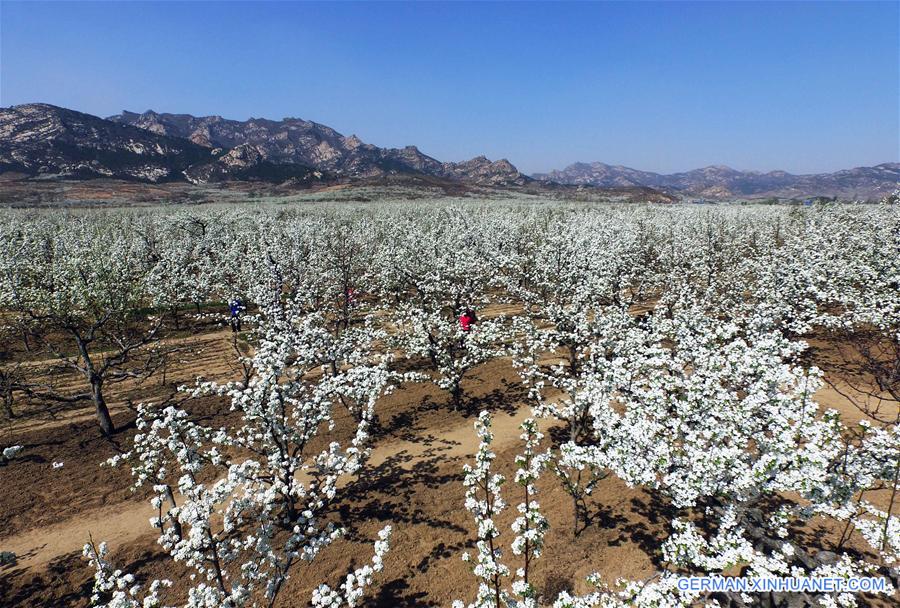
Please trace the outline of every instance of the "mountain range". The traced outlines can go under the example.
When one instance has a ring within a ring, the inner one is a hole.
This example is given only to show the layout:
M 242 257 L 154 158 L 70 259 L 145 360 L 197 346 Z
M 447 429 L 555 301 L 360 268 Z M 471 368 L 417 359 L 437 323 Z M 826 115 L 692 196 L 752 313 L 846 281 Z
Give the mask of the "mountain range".
M 506 188 L 551 189 L 593 188 L 630 192 L 666 200 L 700 197 L 709 199 L 828 196 L 850 199 L 880 198 L 895 190 L 900 182 L 900 163 L 890 163 L 816 175 L 794 175 L 781 171 L 765 173 L 738 171 L 722 165 L 667 175 L 598 163 L 576 163 L 562 170 L 526 176 L 506 159 L 492 161 L 481 155 L 466 162 L 442 162 L 421 152 L 417 147 L 383 148 L 362 141 L 357 135 L 345 136 L 328 126 L 298 118 L 231 120 L 216 116 L 125 111 L 107 119 L 47 104 L 33 103 L 0 109 L 0 178 L 59 178 L 79 180 L 103 177 L 145 183 L 187 182 L 194 184 L 225 182 L 263 182 L 303 187 L 356 180 L 415 177 L 469 185 Z
M 836 197 L 843 199 L 876 199 L 888 195 L 900 185 L 900 163 L 885 163 L 872 167 L 863 167 L 822 174 L 796 175 L 784 171 L 758 172 L 736 170 L 726 166 L 711 166 L 686 172 L 662 174 L 596 162 L 573 164 L 561 170 L 531 176 L 537 180 L 562 184 L 601 187 L 616 187 L 643 186 L 692 197 L 712 199 L 777 197 L 782 198 L 799 198 L 815 196 Z
M 188 181 L 197 184 L 234 180 L 286 181 L 291 180 L 308 182 L 404 175 L 422 175 L 488 186 L 521 186 L 531 181 L 506 160 L 491 161 L 482 156 L 461 163 L 441 162 L 410 146 L 401 149 L 381 148 L 364 142 L 354 135 L 345 136 L 327 126 L 294 117 L 276 121 L 266 119 L 230 120 L 217 116 L 196 117 L 184 114 L 122 112 L 107 119 L 46 104 L 26 104 L 0 109 L 0 173 L 19 173 L 29 176 L 55 176 L 71 178 L 107 177 L 151 182 Z

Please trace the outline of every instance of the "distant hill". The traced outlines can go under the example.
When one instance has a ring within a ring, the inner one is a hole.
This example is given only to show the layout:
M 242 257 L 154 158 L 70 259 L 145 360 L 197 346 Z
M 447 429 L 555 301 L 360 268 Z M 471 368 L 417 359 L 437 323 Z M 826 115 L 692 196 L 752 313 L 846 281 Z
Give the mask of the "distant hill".
M 892 193 L 900 183 L 900 163 L 886 163 L 871 167 L 860 167 L 826 174 L 795 175 L 780 170 L 766 173 L 741 171 L 724 166 L 715 166 L 667 175 L 595 162 L 573 164 L 561 170 L 531 176 L 537 180 L 564 184 L 603 187 L 624 187 L 645 186 L 692 197 L 714 199 L 779 197 L 784 198 L 800 198 L 817 196 L 836 197 L 843 199 L 877 199 Z

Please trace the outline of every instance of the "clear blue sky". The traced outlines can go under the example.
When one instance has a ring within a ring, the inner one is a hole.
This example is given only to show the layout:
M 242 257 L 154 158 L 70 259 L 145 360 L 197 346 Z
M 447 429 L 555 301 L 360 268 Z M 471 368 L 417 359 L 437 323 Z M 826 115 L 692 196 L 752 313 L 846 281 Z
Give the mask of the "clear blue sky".
M 42 101 L 104 116 L 126 109 L 222 115 L 231 118 L 295 116 L 317 121 L 380 146 L 414 145 L 440 160 L 462 160 L 479 154 L 509 159 L 525 172 L 560 168 L 574 161 L 597 161 L 668 172 L 721 163 L 742 169 L 818 172 L 898 160 L 900 141 L 900 3 L 488 3 L 368 4 L 272 3 L 78 2 L 50 3 L 0 2 L 0 106 Z

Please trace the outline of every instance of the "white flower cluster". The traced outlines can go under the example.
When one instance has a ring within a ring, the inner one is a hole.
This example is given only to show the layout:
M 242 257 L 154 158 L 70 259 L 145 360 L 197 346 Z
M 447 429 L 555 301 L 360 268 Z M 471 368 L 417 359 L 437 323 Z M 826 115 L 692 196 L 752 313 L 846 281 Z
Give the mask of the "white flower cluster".
M 10 461 L 18 457 L 24 448 L 23 446 L 19 445 L 5 447 L 0 454 L 0 465 L 5 465 Z
M 166 580 L 157 580 L 152 583 L 147 591 L 143 592 L 140 585 L 136 584 L 134 576 L 114 568 L 108 559 L 108 548 L 106 543 L 100 543 L 99 548 L 92 541 L 84 545 L 83 554 L 95 571 L 93 591 L 91 598 L 92 604 L 96 606 L 104 606 L 108 608 L 159 608 L 163 606 L 159 596 L 162 589 L 171 586 L 171 582 Z
M 389 549 L 389 540 L 392 530 L 391 526 L 387 526 L 378 533 L 379 540 L 374 543 L 375 552 L 371 565 L 368 564 L 349 573 L 340 587 L 339 591 L 331 589 L 328 585 L 322 584 L 314 592 L 312 598 L 312 605 L 316 608 L 336 608 L 342 606 L 354 607 L 358 605 L 362 598 L 367 587 L 371 585 L 374 575 L 383 570 L 383 558 Z

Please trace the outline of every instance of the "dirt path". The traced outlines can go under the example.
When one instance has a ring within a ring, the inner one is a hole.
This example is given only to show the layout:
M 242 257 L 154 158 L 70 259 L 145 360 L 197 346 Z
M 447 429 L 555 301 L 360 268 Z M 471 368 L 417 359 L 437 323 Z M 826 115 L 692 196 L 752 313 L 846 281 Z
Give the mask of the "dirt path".
M 18 557 L 18 565 L 35 570 L 45 566 L 57 558 L 80 550 L 91 534 L 96 542 L 105 541 L 113 547 L 145 537 L 156 537 L 148 521 L 158 513 L 145 501 L 134 501 L 102 507 L 57 523 L 0 539 L 0 549 L 14 552 Z M 409 471 L 425 459 L 434 458 L 437 452 L 442 458 L 449 460 L 456 457 L 471 457 L 477 449 L 478 440 L 473 427 L 473 420 L 469 419 L 443 431 L 419 433 L 409 438 L 389 440 L 373 449 L 368 466 L 373 469 L 400 454 L 404 456 L 398 467 Z M 530 409 L 524 406 L 512 413 L 498 413 L 494 415 L 493 428 L 495 436 L 494 446 L 498 451 L 518 441 L 519 425 L 530 413 Z

